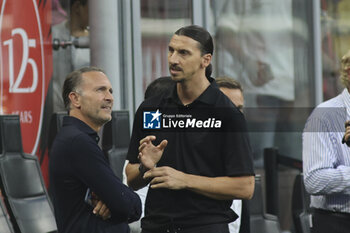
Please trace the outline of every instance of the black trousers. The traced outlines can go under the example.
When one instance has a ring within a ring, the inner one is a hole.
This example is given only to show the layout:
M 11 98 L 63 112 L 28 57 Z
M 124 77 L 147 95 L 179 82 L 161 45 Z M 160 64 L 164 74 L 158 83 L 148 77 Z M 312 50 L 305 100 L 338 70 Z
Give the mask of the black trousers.
M 145 230 L 143 228 L 142 233 L 229 233 L 229 231 L 228 224 L 212 224 L 210 225 L 206 225 L 194 227 L 185 228 L 177 227 L 174 228 L 174 227 L 162 230 L 151 231 Z
M 316 209 L 312 215 L 312 222 L 311 233 L 349 233 L 350 231 L 350 214 L 336 213 L 329 211 Z

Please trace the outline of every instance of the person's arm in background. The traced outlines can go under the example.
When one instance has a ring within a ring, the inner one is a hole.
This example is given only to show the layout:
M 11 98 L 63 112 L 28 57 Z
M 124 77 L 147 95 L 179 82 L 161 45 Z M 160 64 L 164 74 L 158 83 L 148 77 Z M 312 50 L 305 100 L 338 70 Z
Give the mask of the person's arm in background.
M 339 164 L 339 158 L 343 156 L 341 147 L 347 145 L 341 145 L 341 136 L 337 134 L 344 134 L 341 132 L 332 132 L 325 121 L 315 117 L 309 119 L 305 128 L 303 135 L 303 168 L 305 187 L 308 193 L 315 195 L 321 195 L 339 193 L 350 194 L 350 167 L 343 164 Z

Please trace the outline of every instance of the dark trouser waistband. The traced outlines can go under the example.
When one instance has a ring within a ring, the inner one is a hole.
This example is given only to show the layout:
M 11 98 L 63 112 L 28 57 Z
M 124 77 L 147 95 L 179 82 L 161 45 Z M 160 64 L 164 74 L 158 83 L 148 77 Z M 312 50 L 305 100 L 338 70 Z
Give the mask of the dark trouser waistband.
M 313 209 L 314 212 L 319 214 L 326 215 L 334 217 L 341 218 L 345 220 L 349 220 L 350 222 L 350 213 L 338 212 L 334 212 L 329 210 L 319 209 Z
M 200 226 L 188 227 L 171 227 L 159 230 L 148 230 L 142 229 L 142 233 L 229 233 L 228 224 L 226 223 L 221 223 L 217 224 L 213 224 Z
M 312 222 L 311 233 L 349 233 L 350 225 L 350 214 L 346 213 L 334 212 L 326 210 L 320 209 L 314 209 L 313 211 L 312 218 Z

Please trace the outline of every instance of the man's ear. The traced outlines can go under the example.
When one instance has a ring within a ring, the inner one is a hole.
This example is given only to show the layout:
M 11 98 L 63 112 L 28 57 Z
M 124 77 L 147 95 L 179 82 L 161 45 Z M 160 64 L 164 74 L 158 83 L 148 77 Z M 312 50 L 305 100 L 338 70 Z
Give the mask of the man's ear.
M 208 53 L 202 56 L 202 67 L 205 68 L 211 63 L 212 55 L 209 53 Z
M 74 108 L 78 108 L 79 109 L 81 105 L 80 102 L 80 95 L 78 93 L 74 92 L 70 92 L 69 96 L 68 96 L 70 100 L 72 108 L 74 105 Z

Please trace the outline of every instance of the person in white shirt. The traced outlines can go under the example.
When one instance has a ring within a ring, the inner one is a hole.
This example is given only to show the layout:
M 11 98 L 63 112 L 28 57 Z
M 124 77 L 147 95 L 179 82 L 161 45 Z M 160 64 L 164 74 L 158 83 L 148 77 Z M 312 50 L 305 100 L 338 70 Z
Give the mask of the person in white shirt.
M 341 94 L 333 98 L 318 105 L 314 110 L 307 121 L 303 135 L 303 167 L 305 187 L 307 192 L 311 194 L 311 203 L 310 205 L 313 210 L 311 228 L 311 233 L 345 233 L 349 232 L 350 226 L 350 147 L 346 144 L 341 142 L 350 141 L 350 127 L 346 126 L 346 133 L 344 137 L 345 123 L 349 123 L 350 115 L 350 50 L 342 59 L 341 80 L 345 87 Z

